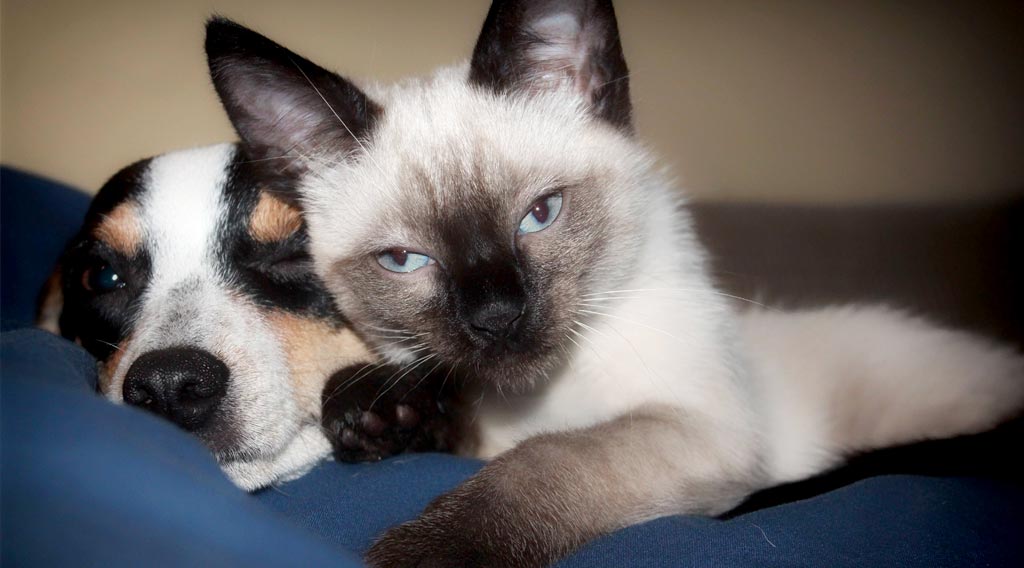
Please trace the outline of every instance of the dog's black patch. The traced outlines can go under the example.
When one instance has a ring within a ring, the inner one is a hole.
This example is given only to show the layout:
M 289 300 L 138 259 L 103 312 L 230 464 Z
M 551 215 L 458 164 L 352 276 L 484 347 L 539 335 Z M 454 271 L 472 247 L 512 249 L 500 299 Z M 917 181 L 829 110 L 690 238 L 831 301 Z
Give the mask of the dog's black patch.
M 215 253 L 221 271 L 232 285 L 264 307 L 283 310 L 298 315 L 327 320 L 340 325 L 343 321 L 326 288 L 314 271 L 311 257 L 308 252 L 308 235 L 304 224 L 298 231 L 280 241 L 264 242 L 256 240 L 248 230 L 250 219 L 266 186 L 260 172 L 238 151 L 229 169 L 223 193 L 227 206 L 227 214 L 218 228 L 218 244 Z

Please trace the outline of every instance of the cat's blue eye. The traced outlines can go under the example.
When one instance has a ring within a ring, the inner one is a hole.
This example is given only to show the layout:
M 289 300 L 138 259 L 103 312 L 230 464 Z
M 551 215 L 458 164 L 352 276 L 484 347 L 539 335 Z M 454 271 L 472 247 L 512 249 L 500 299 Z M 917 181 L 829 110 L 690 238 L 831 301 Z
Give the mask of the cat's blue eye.
M 398 273 L 409 273 L 422 268 L 434 262 L 429 256 L 419 253 L 411 252 L 404 249 L 391 249 L 378 255 L 377 260 L 380 265 L 387 270 Z
M 102 293 L 111 291 L 125 287 L 128 283 L 110 266 L 105 264 L 101 264 L 88 269 L 83 275 L 82 283 L 85 288 L 90 291 L 96 293 Z
M 557 217 L 561 209 L 563 199 L 561 193 L 556 193 L 540 199 L 532 205 L 529 213 L 522 219 L 518 228 L 518 234 L 525 234 L 538 232 L 546 228 L 552 224 Z

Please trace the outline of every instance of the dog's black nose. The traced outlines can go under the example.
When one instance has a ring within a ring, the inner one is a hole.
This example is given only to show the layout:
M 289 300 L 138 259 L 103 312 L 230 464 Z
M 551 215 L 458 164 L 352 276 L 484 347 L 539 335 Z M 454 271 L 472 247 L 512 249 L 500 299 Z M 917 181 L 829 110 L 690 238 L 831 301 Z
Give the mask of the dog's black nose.
M 129 404 L 143 408 L 169 419 L 190 432 L 197 430 L 212 416 L 226 393 L 230 371 L 222 361 L 210 353 L 199 349 L 183 347 L 175 347 L 145 353 L 132 364 L 127 373 L 123 388 L 123 399 Z

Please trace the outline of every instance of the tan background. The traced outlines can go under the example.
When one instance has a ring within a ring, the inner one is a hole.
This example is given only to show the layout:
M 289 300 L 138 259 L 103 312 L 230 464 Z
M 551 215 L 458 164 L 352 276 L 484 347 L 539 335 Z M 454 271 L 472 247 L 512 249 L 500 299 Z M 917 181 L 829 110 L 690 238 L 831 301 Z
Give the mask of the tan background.
M 960 200 L 1011 195 L 1024 188 L 1024 5 L 1021 1 L 947 2 L 712 1 L 663 2 L 630 0 L 617 3 L 632 78 L 640 131 L 698 198 L 818 202 Z M 175 2 L 50 0 L 2 0 L 1 155 L 2 162 L 94 190 L 119 167 L 135 159 L 166 150 L 233 139 L 205 74 L 201 23 L 214 11 L 237 19 L 322 64 L 348 74 L 393 79 L 467 57 L 487 7 L 483 0 L 358 2 L 339 0 L 268 1 L 186 0 Z

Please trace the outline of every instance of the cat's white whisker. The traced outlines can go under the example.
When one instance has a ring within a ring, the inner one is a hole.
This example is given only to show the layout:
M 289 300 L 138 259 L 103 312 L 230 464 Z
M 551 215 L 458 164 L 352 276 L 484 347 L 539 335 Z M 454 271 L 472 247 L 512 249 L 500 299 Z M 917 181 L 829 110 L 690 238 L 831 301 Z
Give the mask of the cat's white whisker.
M 379 393 L 369 406 L 371 410 L 378 400 L 393 388 L 406 376 L 425 362 L 430 360 L 437 356 L 436 354 L 430 354 L 421 358 L 414 364 L 407 368 L 404 372 L 391 382 L 389 386 L 383 390 L 383 392 Z
M 388 390 L 393 386 L 392 382 L 393 380 L 396 385 L 398 381 L 395 378 L 415 365 L 422 362 L 425 357 L 421 357 L 410 362 L 404 365 L 399 366 L 388 378 L 383 381 L 377 392 L 376 397 L 371 403 L 369 408 L 372 409 L 373 404 L 385 393 L 381 392 Z
M 443 359 L 439 358 L 438 362 L 417 381 L 408 391 L 404 394 L 400 400 L 404 400 L 406 396 L 416 389 L 435 371 L 444 363 Z
M 413 334 L 405 329 L 388 328 L 376 326 L 368 324 L 363 324 L 359 327 L 363 327 L 376 330 L 378 331 L 391 332 L 403 334 L 419 335 L 423 335 L 426 333 Z
M 483 401 L 486 392 L 482 391 L 479 397 L 473 404 L 475 407 L 475 411 L 473 417 L 470 422 L 470 425 L 474 425 L 478 419 Z
M 124 352 L 124 348 L 116 344 L 102 340 L 97 338 L 96 341 L 111 347 L 119 351 L 120 351 Z
M 591 332 L 597 334 L 606 339 L 612 339 L 608 335 L 601 331 L 595 328 L 584 323 L 574 319 L 573 322 L 586 330 Z
M 619 316 L 602 312 L 582 309 L 578 312 L 582 313 L 610 318 L 622 321 L 630 324 L 649 329 L 667 336 L 680 342 L 685 342 L 685 340 L 665 330 L 626 318 Z
M 365 365 L 350 378 L 346 380 L 343 384 L 338 385 L 332 390 L 331 394 L 324 398 L 321 405 L 325 405 L 332 400 L 343 393 L 349 388 L 353 386 L 364 378 L 371 375 L 374 371 L 384 366 L 384 363 L 377 362 Z
M 411 335 L 407 336 L 393 335 L 381 335 L 368 333 L 365 335 L 379 339 L 396 339 L 400 342 L 402 341 L 413 340 L 419 336 Z
M 443 392 L 447 382 L 449 378 L 453 373 L 458 365 L 458 362 L 455 362 L 449 365 L 449 369 L 441 383 L 441 384 L 438 390 L 438 396 L 440 396 Z
M 648 296 L 636 295 L 624 295 L 631 293 L 666 292 L 676 292 L 684 294 L 695 294 L 710 293 L 721 296 L 752 304 L 765 309 L 775 309 L 755 300 L 736 295 L 723 292 L 717 290 L 688 288 L 643 288 L 641 289 L 633 289 L 613 290 L 593 293 L 581 294 L 581 298 L 585 298 L 594 300 L 605 299 L 605 297 L 619 299 L 641 299 Z M 655 296 L 655 298 L 660 298 L 660 296 Z M 614 296 L 619 294 L 621 297 Z
M 425 343 L 417 343 L 410 345 L 402 345 L 403 341 L 394 341 L 375 346 L 370 346 L 371 351 L 378 355 L 380 358 L 388 360 L 392 358 L 387 350 L 399 349 L 403 349 L 405 353 L 411 355 L 428 348 Z
M 383 177 L 385 175 L 384 170 L 368 151 L 368 150 L 361 140 L 353 132 L 329 102 L 316 85 L 309 77 L 305 71 L 297 62 L 290 58 L 288 58 L 305 79 L 342 126 L 351 138 L 359 147 L 363 153 L 378 170 Z
M 582 346 L 573 339 L 568 334 L 564 334 L 564 337 L 569 341 L 574 344 L 577 348 L 582 349 Z M 571 328 L 570 331 L 572 331 Z

